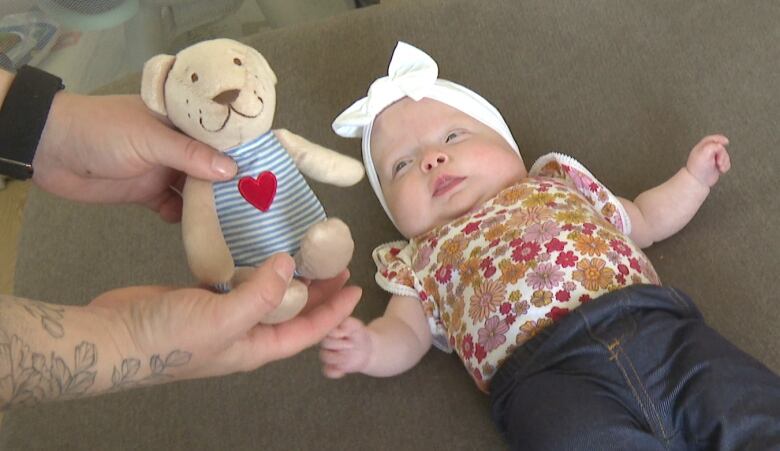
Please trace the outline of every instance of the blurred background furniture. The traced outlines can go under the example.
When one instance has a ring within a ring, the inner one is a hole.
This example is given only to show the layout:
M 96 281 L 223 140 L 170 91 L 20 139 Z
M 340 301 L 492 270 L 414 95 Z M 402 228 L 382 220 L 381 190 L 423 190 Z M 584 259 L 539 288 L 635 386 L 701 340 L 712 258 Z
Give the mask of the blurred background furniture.
M 45 0 L 27 1 L 8 0 L 0 6 L 0 17 L 26 12 L 32 9 L 39 11 L 59 27 L 61 34 L 57 43 L 42 60 L 32 63 L 63 78 L 70 91 L 87 93 L 124 75 L 138 71 L 149 57 L 159 53 L 173 53 L 194 42 L 215 37 L 225 37 L 240 39 L 264 29 L 281 27 L 343 13 L 358 6 L 354 0 L 66 0 Z

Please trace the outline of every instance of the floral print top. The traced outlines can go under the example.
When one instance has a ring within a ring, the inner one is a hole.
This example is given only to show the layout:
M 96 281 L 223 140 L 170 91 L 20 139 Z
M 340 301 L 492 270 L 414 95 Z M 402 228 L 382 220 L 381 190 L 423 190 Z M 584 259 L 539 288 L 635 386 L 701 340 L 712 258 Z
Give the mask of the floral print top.
M 515 348 L 580 305 L 605 293 L 628 285 L 643 283 L 660 284 L 659 279 L 646 256 L 629 238 L 630 220 L 620 201 L 572 157 L 554 153 L 543 156 L 533 166 L 528 177 L 505 189 L 477 210 L 412 239 L 384 244 L 374 250 L 373 256 L 378 268 L 376 279 L 379 285 L 393 294 L 415 297 L 421 302 L 437 347 L 448 352 L 455 350 L 480 389 L 487 392 L 491 377 Z

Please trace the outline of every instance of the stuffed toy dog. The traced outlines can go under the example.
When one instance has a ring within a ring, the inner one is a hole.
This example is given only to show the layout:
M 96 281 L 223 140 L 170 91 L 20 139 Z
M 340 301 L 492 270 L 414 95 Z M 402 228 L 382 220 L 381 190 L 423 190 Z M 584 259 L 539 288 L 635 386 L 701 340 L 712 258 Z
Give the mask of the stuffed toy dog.
M 324 279 L 334 277 L 346 268 L 352 256 L 354 245 L 349 228 L 340 220 L 326 217 L 322 206 L 300 172 L 315 180 L 342 187 L 356 184 L 365 174 L 359 161 L 324 148 L 284 129 L 271 130 L 276 100 L 275 85 L 278 79 L 262 55 L 253 48 L 229 39 L 217 39 L 198 43 L 181 51 L 176 55 L 158 55 L 147 61 L 143 69 L 141 97 L 151 110 L 166 117 L 184 133 L 231 156 L 238 165 L 238 173 L 233 180 L 215 183 L 188 177 L 183 188 L 182 234 L 189 265 L 197 280 L 225 291 L 242 282 L 255 266 L 277 252 L 294 253 L 297 275 L 310 279 Z M 269 324 L 284 321 L 296 315 L 306 303 L 309 291 L 303 282 L 293 279 L 280 306 L 261 322 Z

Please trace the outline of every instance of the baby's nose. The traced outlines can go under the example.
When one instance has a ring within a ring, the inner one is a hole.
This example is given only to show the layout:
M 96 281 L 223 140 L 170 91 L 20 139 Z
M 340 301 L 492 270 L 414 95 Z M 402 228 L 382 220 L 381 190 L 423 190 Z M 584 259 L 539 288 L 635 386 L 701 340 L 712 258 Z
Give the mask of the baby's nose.
M 239 95 L 240 92 L 237 88 L 232 90 L 227 90 L 220 93 L 211 99 L 215 102 L 224 105 L 228 105 L 235 101 Z
M 445 153 L 437 151 L 432 151 L 426 153 L 422 160 L 422 170 L 427 173 L 440 165 L 445 163 L 448 161 L 448 157 Z

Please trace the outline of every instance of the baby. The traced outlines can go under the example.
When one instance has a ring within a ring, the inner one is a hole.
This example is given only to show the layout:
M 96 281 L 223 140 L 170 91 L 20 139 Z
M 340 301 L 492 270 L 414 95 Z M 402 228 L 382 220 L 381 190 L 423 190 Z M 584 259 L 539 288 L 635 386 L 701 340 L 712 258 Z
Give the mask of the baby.
M 457 84 L 439 79 L 436 63 L 419 49 L 399 42 L 390 63 L 389 75 L 372 83 L 367 95 L 335 119 L 334 130 L 344 137 L 362 137 L 364 161 L 372 187 L 395 226 L 410 241 L 381 244 L 373 253 L 378 269 L 375 280 L 392 295 L 384 315 L 366 326 L 356 318 L 347 319 L 320 344 L 324 375 L 335 379 L 353 371 L 375 376 L 394 376 L 414 366 L 432 345 L 448 352 L 455 350 L 478 387 L 491 395 L 493 418 L 514 449 L 670 449 L 714 446 L 733 449 L 780 447 L 780 378 L 706 326 L 690 298 L 675 289 L 663 287 L 642 248 L 674 234 L 689 222 L 721 175 L 729 170 L 728 139 L 720 135 L 706 136 L 693 148 L 684 167 L 664 183 L 639 195 L 633 202 L 614 195 L 574 158 L 555 153 L 543 156 L 527 171 L 511 133 L 498 111 L 479 95 Z

